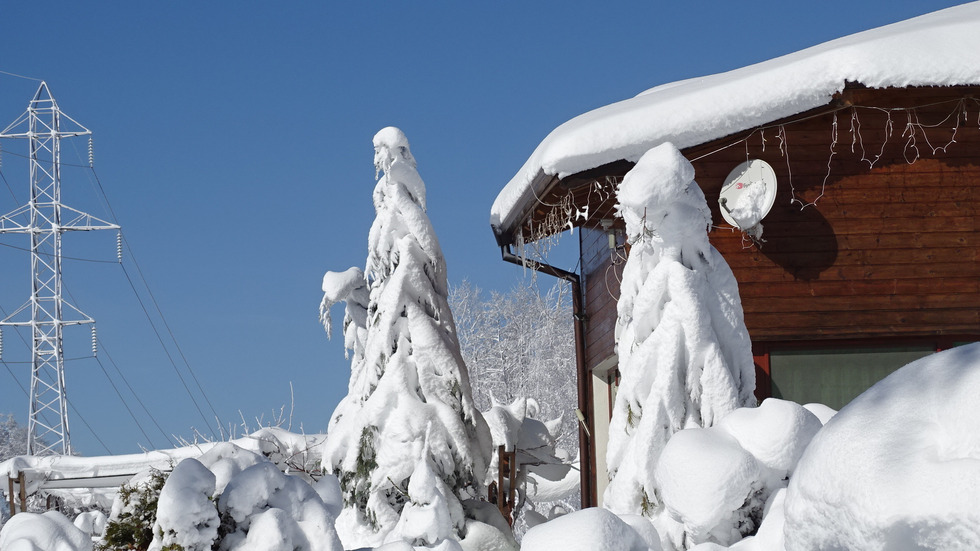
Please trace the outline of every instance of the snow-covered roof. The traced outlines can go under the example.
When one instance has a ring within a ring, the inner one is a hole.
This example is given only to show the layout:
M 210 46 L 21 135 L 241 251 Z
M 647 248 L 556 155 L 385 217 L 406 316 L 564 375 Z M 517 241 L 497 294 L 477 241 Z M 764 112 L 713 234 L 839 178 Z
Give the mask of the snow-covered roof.
M 608 105 L 576 117 L 551 132 L 497 197 L 491 209 L 491 224 L 498 229 L 509 229 L 527 205 L 556 174 L 560 178 L 620 160 L 635 161 L 647 150 L 668 140 L 683 149 L 825 105 L 851 80 L 873 88 L 889 87 L 980 84 L 980 2 L 972 2 L 842 38 L 790 54 L 733 71 L 661 85 L 646 91 L 633 98 Z

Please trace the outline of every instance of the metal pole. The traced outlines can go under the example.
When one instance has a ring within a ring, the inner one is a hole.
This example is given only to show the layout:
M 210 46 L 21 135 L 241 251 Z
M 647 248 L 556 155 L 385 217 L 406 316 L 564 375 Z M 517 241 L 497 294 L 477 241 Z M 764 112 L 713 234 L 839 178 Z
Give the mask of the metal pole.
M 590 435 L 594 433 L 593 410 L 591 405 L 592 389 L 591 375 L 586 363 L 585 331 L 587 318 L 582 301 L 581 279 L 578 274 L 536 261 L 529 261 L 511 252 L 509 245 L 501 247 L 502 260 L 524 267 L 528 267 L 539 272 L 569 281 L 572 287 L 576 367 L 579 409 L 585 418 L 579 425 L 579 442 L 581 505 L 583 509 L 597 505 L 598 499 L 595 478 L 596 451 Z

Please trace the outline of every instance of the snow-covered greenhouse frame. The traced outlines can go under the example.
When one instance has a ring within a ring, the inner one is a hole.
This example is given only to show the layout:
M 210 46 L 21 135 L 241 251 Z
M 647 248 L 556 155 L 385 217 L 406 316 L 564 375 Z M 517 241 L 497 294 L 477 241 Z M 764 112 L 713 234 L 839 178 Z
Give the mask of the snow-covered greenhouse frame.
M 802 403 L 816 401 L 838 407 L 897 367 L 928 353 L 980 338 L 980 272 L 977 212 L 980 202 L 980 3 L 971 3 L 849 36 L 772 60 L 725 73 L 663 85 L 572 119 L 549 134 L 499 195 L 491 211 L 491 225 L 506 260 L 520 261 L 525 245 L 575 226 L 580 248 L 581 273 L 550 270 L 550 274 L 578 281 L 581 295 L 577 299 L 580 407 L 585 417 L 582 430 L 583 506 L 598 505 L 606 480 L 604 461 L 610 405 L 616 389 L 615 324 L 621 269 L 630 249 L 623 239 L 623 221 L 615 216 L 616 186 L 645 150 L 670 141 L 694 164 L 697 180 L 712 210 L 711 244 L 721 252 L 737 278 L 757 370 L 757 397 L 785 397 Z M 723 221 L 717 201 L 727 173 L 749 159 L 763 159 L 772 166 L 779 184 L 773 208 L 762 221 L 761 236 L 739 231 Z

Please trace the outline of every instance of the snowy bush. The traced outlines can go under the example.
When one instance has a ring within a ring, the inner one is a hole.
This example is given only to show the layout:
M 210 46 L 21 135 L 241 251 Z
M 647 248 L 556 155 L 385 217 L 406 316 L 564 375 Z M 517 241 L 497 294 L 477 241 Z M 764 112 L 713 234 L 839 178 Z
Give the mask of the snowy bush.
M 665 509 L 652 519 L 666 549 L 687 549 L 697 544 L 710 543 L 722 546 L 731 545 L 760 530 L 771 496 L 785 488 L 803 452 L 822 425 L 817 417 L 798 403 L 769 398 L 758 407 L 737 409 L 714 427 L 686 429 L 675 433 L 664 448 L 656 469 L 655 477 Z
M 896 550 L 943 549 L 980 549 L 980 400 L 980 344 L 973 344 L 938 353 L 911 363 L 882 380 L 842 409 L 812 440 L 791 479 L 785 501 L 785 542 L 787 551 L 823 549 Z
M 121 486 L 112 508 L 99 549 L 105 551 L 119 551 L 131 549 L 146 550 L 153 539 L 153 527 L 156 521 L 157 507 L 160 493 L 166 481 L 166 475 L 161 471 L 153 469 L 136 475 L 130 482 Z
M 720 254 L 709 243 L 710 212 L 700 189 L 693 180 L 694 168 L 672 144 L 663 144 L 645 153 L 617 188 L 618 211 L 625 221 L 631 252 L 624 269 L 618 308 L 617 343 L 621 380 L 611 420 L 607 462 L 611 476 L 604 503 L 614 512 L 656 517 L 665 509 L 660 487 L 655 475 L 660 455 L 673 434 L 685 428 L 712 426 L 738 407 L 754 405 L 754 368 L 735 278 Z
M 325 306 L 337 300 L 347 300 L 349 321 L 345 321 L 345 342 L 354 348 L 349 392 L 332 416 L 323 455 L 323 469 L 338 476 L 345 505 L 338 520 L 338 531 L 347 547 L 374 546 L 385 543 L 393 530 L 417 546 L 464 538 L 466 524 L 460 500 L 482 494 L 490 443 L 489 432 L 472 399 L 466 368 L 460 355 L 454 320 L 447 302 L 446 266 L 441 249 L 425 210 L 425 188 L 403 132 L 389 126 L 374 136 L 376 170 L 382 174 L 372 196 L 377 215 L 371 228 L 363 289 L 367 291 L 366 309 L 356 271 L 324 278 Z M 417 497 L 412 494 L 414 476 L 429 477 L 436 485 Z M 401 519 L 404 513 L 434 524 L 408 527 Z M 361 313 L 365 324 L 360 332 Z
M 149 551 L 171 550 L 194 551 L 208 551 L 218 537 L 219 516 L 211 500 L 215 489 L 215 476 L 196 459 L 190 458 L 182 461 L 175 467 L 161 490 L 158 501 L 157 516 L 153 529 L 154 536 L 149 547 Z
M 134 481 L 122 488 L 113 506 L 113 511 L 99 550 L 148 549 L 166 551 L 272 549 L 287 549 L 291 551 L 338 551 L 342 549 L 334 527 L 336 512 L 326 505 L 325 500 L 335 505 L 341 500 L 335 479 L 328 474 L 314 489 L 305 473 L 287 475 L 266 456 L 229 443 L 220 443 L 197 459 L 186 459 L 180 462 L 168 477 L 158 471 L 137 475 Z M 254 439 L 243 441 L 258 450 L 271 443 Z M 273 447 L 278 450 L 291 448 L 280 444 Z

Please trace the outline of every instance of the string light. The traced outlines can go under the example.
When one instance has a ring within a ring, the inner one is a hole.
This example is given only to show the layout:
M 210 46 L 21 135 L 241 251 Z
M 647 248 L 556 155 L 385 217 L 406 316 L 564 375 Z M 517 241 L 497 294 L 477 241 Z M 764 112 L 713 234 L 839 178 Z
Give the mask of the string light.
M 775 129 L 781 157 L 785 160 L 786 174 L 791 193 L 790 203 L 800 205 L 801 210 L 814 205 L 825 196 L 827 183 L 832 175 L 834 158 L 838 154 L 839 130 L 838 111 L 850 109 L 851 154 L 855 154 L 860 150 L 859 162 L 866 163 L 871 170 L 883 158 L 885 150 L 895 133 L 893 113 L 905 112 L 907 120 L 901 136 L 904 140 L 903 157 L 908 164 L 914 164 L 922 155 L 920 143 L 924 142 L 933 155 L 944 151 L 955 142 L 961 125 L 969 120 L 968 100 L 980 105 L 980 98 L 966 97 L 953 100 L 946 100 L 913 107 L 886 108 L 873 106 L 847 105 L 777 124 L 756 127 L 743 137 L 689 160 L 694 162 L 741 144 L 746 148 L 746 159 L 750 156 L 749 140 L 758 132 L 762 152 L 766 152 L 767 142 L 765 131 Z M 529 246 L 534 248 L 539 258 L 546 258 L 548 252 L 565 229 L 574 230 L 576 222 L 583 219 L 587 221 L 594 212 L 605 212 L 603 208 L 610 197 L 614 199 L 616 187 L 623 178 L 608 176 L 603 180 L 594 180 L 585 195 L 583 206 L 578 206 L 571 190 L 560 197 L 556 203 L 545 202 L 532 187 L 532 191 L 539 205 L 547 207 L 544 216 L 527 220 L 527 236 L 523 228 L 517 233 L 516 244 L 522 253 Z M 803 200 L 795 188 L 786 127 L 828 114 L 832 115 L 829 155 L 826 162 L 827 170 L 822 181 L 820 192 L 812 201 Z M 882 145 L 874 158 L 869 158 L 862 134 L 862 124 L 859 113 L 861 109 L 884 113 Z M 953 110 L 937 124 L 923 124 L 919 118 L 919 110 L 955 102 Z M 933 146 L 926 130 L 946 126 L 953 120 L 950 139 L 943 145 Z M 980 109 L 977 110 L 976 126 L 980 129 Z

